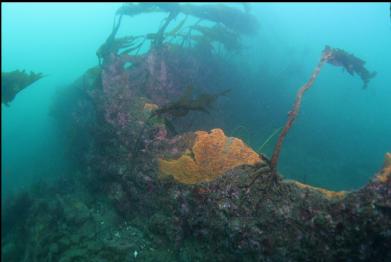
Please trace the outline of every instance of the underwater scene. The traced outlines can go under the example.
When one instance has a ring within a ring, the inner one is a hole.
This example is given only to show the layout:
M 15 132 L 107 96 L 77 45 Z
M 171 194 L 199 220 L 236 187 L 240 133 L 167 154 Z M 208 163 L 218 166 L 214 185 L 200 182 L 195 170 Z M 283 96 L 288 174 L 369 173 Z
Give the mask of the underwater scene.
M 9 3 L 1 3 L 2 54 L 1 83 L 1 255 L 2 261 L 38 262 L 97 261 L 391 261 L 391 3 L 166 3 Z

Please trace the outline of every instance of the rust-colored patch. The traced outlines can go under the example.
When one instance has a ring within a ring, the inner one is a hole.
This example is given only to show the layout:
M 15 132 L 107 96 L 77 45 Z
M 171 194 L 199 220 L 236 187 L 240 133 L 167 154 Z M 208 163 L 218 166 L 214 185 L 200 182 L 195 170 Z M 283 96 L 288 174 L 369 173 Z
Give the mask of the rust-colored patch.
M 327 190 L 323 188 L 316 187 L 301 183 L 297 181 L 290 181 L 294 184 L 299 188 L 302 189 L 307 189 L 311 191 L 316 191 L 320 193 L 329 199 L 339 198 L 343 198 L 346 196 L 346 192 L 344 191 L 333 191 Z

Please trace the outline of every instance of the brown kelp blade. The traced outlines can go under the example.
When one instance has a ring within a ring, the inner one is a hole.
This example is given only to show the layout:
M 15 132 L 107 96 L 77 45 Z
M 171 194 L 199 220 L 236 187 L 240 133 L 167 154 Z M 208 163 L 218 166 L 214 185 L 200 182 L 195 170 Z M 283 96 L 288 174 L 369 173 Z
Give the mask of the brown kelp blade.
M 327 45 L 324 49 L 331 52 L 331 57 L 326 61 L 330 64 L 343 67 L 348 73 L 352 75 L 356 74 L 360 76 L 364 84 L 363 88 L 366 88 L 370 80 L 376 76 L 376 72 L 369 72 L 365 66 L 365 61 L 361 59 L 350 53 L 349 53 L 342 49 L 336 48 L 332 48 Z
M 15 97 L 17 93 L 18 93 L 33 83 L 42 78 L 46 76 L 41 73 L 35 73 L 31 71 L 29 75 L 26 71 L 15 70 L 11 72 L 2 72 L 1 83 L 2 87 L 1 89 L 2 99 L 2 103 L 8 106 L 9 102 L 11 102 Z

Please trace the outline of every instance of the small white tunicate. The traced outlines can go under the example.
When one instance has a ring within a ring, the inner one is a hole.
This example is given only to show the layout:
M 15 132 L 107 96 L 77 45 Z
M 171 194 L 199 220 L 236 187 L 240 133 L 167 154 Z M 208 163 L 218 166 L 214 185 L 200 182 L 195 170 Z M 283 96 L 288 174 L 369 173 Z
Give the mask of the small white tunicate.
M 139 255 L 138 254 L 137 249 L 136 252 L 135 250 L 133 254 L 135 258 Z

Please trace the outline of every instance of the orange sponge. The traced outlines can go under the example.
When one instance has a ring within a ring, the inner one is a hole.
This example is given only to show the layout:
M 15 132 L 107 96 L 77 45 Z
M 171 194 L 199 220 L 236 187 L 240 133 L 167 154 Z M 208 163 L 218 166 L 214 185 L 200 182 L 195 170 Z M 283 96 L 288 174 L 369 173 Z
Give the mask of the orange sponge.
M 391 153 L 386 153 L 385 158 L 384 166 L 382 170 L 380 171 L 376 177 L 377 180 L 383 183 L 387 182 L 391 177 Z
M 176 181 L 186 184 L 194 184 L 202 182 L 212 181 L 226 172 L 241 165 L 253 165 L 263 161 L 261 157 L 241 140 L 237 138 L 226 137 L 222 129 L 213 129 L 210 133 L 203 131 L 199 131 L 195 132 L 196 138 L 191 150 L 189 148 L 179 159 L 171 160 L 159 159 L 160 177 L 173 176 Z

